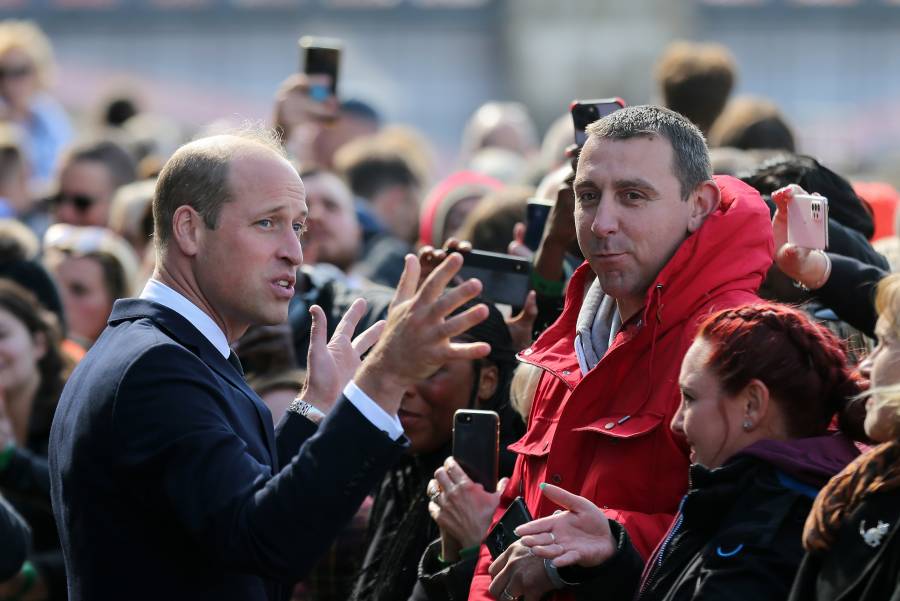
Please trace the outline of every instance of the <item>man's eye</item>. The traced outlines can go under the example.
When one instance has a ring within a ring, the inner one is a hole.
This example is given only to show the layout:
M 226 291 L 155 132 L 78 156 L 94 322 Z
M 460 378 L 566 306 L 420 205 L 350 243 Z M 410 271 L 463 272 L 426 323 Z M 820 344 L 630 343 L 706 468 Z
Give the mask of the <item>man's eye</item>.
M 273 226 L 273 220 L 269 219 L 262 219 L 257 222 L 261 227 L 265 228 L 269 228 Z
M 624 194 L 626 199 L 630 202 L 635 202 L 639 201 L 643 199 L 643 195 L 641 193 L 634 191 L 629 191 Z
M 597 199 L 597 194 L 593 192 L 582 192 L 577 195 L 578 200 L 583 203 L 588 203 L 593 202 Z

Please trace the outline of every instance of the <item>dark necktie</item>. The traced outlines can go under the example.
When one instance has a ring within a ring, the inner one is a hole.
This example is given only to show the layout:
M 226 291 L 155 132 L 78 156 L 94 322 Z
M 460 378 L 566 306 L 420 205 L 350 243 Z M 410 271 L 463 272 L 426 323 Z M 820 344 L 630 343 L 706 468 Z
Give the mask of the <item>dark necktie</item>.
M 234 351 L 231 351 L 227 359 L 230 364 L 234 367 L 239 374 L 243 377 L 244 373 L 241 363 L 238 357 Z

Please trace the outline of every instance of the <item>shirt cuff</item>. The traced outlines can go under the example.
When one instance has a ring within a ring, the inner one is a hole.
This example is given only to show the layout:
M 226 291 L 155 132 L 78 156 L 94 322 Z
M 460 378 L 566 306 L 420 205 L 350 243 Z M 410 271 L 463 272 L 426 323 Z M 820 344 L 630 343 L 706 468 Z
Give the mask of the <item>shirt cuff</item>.
M 349 400 L 360 413 L 378 429 L 384 432 L 392 439 L 396 441 L 402 437 L 404 433 L 401 422 L 397 416 L 391 416 L 378 405 L 351 380 L 346 386 L 343 391 L 344 396 Z

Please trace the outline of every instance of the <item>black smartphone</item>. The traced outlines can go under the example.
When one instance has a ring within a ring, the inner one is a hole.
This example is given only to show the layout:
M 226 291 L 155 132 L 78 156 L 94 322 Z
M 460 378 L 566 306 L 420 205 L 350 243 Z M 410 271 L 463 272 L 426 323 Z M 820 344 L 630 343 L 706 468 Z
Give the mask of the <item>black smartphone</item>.
M 533 520 L 531 515 L 522 497 L 518 496 L 510 505 L 492 529 L 488 532 L 485 542 L 493 560 L 495 559 L 520 537 L 515 534 L 515 529 Z
M 511 255 L 475 250 L 463 253 L 464 263 L 458 275 L 463 279 L 474 278 L 480 280 L 483 286 L 480 296 L 484 300 L 492 303 L 508 305 L 512 307 L 519 307 L 523 306 L 529 290 L 531 267 L 530 260 Z
M 571 103 L 570 108 L 575 134 L 575 144 L 579 147 L 583 146 L 587 136 L 586 131 L 587 126 L 596 121 L 626 106 L 625 100 L 616 97 L 614 98 L 587 100 L 576 100 Z
M 454 415 L 452 442 L 452 455 L 471 480 L 482 485 L 489 494 L 495 492 L 498 478 L 499 446 L 499 415 L 493 411 L 462 409 L 456 411 Z
M 548 216 L 555 202 L 549 200 L 532 197 L 528 199 L 526 207 L 526 230 L 524 240 L 525 246 L 531 250 L 536 251 L 541 241 Z
M 328 75 L 330 79 L 330 86 L 311 86 L 310 95 L 314 100 L 323 101 L 330 96 L 336 96 L 341 53 L 341 42 L 335 39 L 309 36 L 302 36 L 299 41 L 303 72 L 309 75 Z

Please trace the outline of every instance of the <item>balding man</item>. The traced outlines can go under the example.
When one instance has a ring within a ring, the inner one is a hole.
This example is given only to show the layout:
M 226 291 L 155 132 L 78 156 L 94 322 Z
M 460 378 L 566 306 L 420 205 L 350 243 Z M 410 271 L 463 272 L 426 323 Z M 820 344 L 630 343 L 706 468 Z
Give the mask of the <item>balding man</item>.
M 448 319 L 449 312 L 479 292 L 475 280 L 447 292 L 443 291 L 461 262 L 435 272 L 417 292 L 418 263 L 410 256 L 386 324 L 376 325 L 351 342 L 350 335 L 365 305 L 361 300 L 349 310 L 327 347 L 322 312 L 315 308 L 309 374 L 305 389 L 274 432 L 268 410 L 243 380 L 240 364 L 228 347 L 251 325 L 284 322 L 302 255 L 299 239 L 307 216 L 304 185 L 275 142 L 259 135 L 241 134 L 203 139 L 182 147 L 167 163 L 159 178 L 153 205 L 157 269 L 140 298 L 117 301 L 105 331 L 72 375 L 60 401 L 52 429 L 50 458 L 53 502 L 67 565 L 70 600 L 281 599 L 289 585 L 305 574 L 406 445 L 396 414 L 404 389 L 450 359 L 486 356 L 485 344 L 452 344 L 449 339 L 487 316 L 484 305 Z M 375 344 L 364 363 L 359 355 Z

